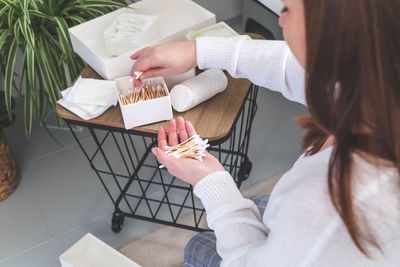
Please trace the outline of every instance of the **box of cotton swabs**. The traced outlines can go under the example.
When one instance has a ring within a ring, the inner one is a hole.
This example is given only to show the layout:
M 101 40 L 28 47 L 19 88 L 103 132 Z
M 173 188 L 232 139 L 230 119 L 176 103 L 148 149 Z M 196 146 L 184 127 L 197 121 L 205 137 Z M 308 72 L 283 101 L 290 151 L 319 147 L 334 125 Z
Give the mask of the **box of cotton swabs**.
M 118 93 L 118 99 L 124 123 L 126 129 L 130 129 L 135 127 L 171 119 L 173 118 L 170 96 L 166 83 L 162 77 L 149 78 L 142 81 L 142 85 L 138 87 L 134 87 L 132 77 L 124 77 L 115 80 Z

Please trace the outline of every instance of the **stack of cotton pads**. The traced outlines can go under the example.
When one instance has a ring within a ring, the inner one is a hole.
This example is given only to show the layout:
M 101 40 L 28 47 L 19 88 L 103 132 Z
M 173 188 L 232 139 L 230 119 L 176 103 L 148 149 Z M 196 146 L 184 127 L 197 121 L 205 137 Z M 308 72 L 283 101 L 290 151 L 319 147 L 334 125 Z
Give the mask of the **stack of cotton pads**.
M 113 81 L 90 79 L 79 77 L 73 86 L 61 92 L 63 98 L 58 101 L 58 103 L 84 120 L 89 120 L 99 116 L 107 110 L 111 106 L 115 106 L 118 101 L 117 91 L 115 82 Z
M 106 28 L 103 34 L 108 54 L 112 56 L 121 55 L 139 46 L 140 45 L 152 40 L 158 36 L 159 28 L 157 23 L 157 17 L 153 16 L 136 14 L 128 12 L 124 12 L 116 18 L 110 26 Z

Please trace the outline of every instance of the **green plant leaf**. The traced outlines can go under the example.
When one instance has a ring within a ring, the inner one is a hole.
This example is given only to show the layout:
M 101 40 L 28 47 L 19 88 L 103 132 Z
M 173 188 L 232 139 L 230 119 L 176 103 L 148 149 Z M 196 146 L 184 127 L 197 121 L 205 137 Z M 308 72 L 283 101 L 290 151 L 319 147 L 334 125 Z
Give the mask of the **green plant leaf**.
M 35 52 L 34 48 L 33 48 L 28 45 L 26 48 L 27 75 L 29 87 L 31 88 L 32 92 L 31 91 L 32 98 L 36 99 L 36 93 L 35 86 L 36 88 L 35 69 Z
M 19 0 L 19 3 L 22 9 L 24 15 L 24 19 L 30 24 L 31 23 L 29 14 L 28 10 L 29 4 L 31 1 L 32 0 Z
M 35 38 L 34 34 L 26 19 L 23 18 L 25 17 L 19 17 L 18 19 L 21 31 L 25 39 L 32 49 L 34 48 Z
M 6 5 L 7 6 L 2 7 L 0 10 L 0 17 L 3 18 L 3 14 L 5 14 L 8 10 L 10 7 Z
M 54 84 L 57 90 L 55 92 L 58 97 L 59 91 L 60 89 L 65 86 L 61 81 L 60 75 L 61 69 L 57 67 L 57 63 L 56 56 L 54 51 L 50 45 L 47 41 L 47 40 L 42 42 L 42 46 L 44 51 L 44 55 L 43 56 L 46 60 L 47 64 L 49 67 L 49 69 L 52 73 L 51 77 Z
M 38 88 L 37 93 L 38 95 L 37 102 L 35 105 L 35 116 L 37 121 L 42 121 L 44 116 L 45 110 L 46 112 L 48 99 L 46 96 L 45 91 L 40 88 Z M 41 77 L 40 75 L 38 76 L 39 80 L 39 84 L 42 84 Z
M 49 14 L 54 16 L 55 15 L 57 14 L 56 5 L 55 1 L 53 0 L 47 0 L 47 4 L 49 12 Z
M 14 23 L 13 24 L 14 18 L 14 16 L 16 8 L 14 9 L 15 8 L 11 8 L 8 13 L 8 25 L 13 25 Z
M 33 98 L 32 93 L 35 89 L 29 82 L 26 87 L 24 101 L 24 118 L 25 134 L 27 138 L 30 135 L 32 126 L 32 122 L 33 108 L 32 104 L 33 102 Z
M 86 20 L 83 18 L 79 16 L 73 15 L 68 15 L 70 16 L 66 16 L 66 20 L 67 19 L 77 22 L 79 24 L 84 23 Z
M 36 1 L 29 1 L 29 5 L 30 3 L 34 9 L 38 9 L 38 5 L 37 5 Z M 29 9 L 28 10 L 29 12 Z
M 88 13 L 90 12 L 86 12 L 88 7 L 97 7 L 118 8 L 131 8 L 126 4 L 120 3 L 113 1 L 101 1 L 85 0 L 83 1 L 77 0 L 70 2 L 63 12 L 67 13 L 71 10 L 75 10 L 73 9 L 79 10 L 79 12 Z M 111 9 L 107 10 L 111 12 Z M 91 15 L 93 17 L 97 17 L 92 15 Z M 91 13 L 94 11 L 92 10 L 93 11 L 89 13 Z M 106 13 L 101 13 L 104 14 Z
M 27 67 L 26 60 L 26 49 L 22 58 L 20 74 L 19 85 L 17 89 L 19 96 L 23 95 L 22 94 L 22 92 L 24 81 L 26 81 L 26 71 Z
M 54 20 L 54 18 L 53 17 L 46 14 L 38 10 L 31 10 L 29 11 L 30 15 L 31 15 L 42 18 L 50 20 Z
M 84 5 L 82 0 L 76 0 L 72 1 L 69 1 L 69 2 L 66 7 L 62 10 L 62 14 L 66 14 L 71 10 L 72 10 L 77 7 L 81 6 L 85 6 Z
M 2 47 L 4 44 L 6 39 L 9 35 L 12 30 L 13 29 L 8 28 L 10 29 L 7 29 L 1 33 L 0 38 L 0 52 L 2 48 Z
M 56 83 L 57 82 L 53 82 L 54 76 L 52 75 L 53 71 L 50 65 L 49 59 L 50 61 L 49 56 L 45 51 L 44 46 L 45 40 L 44 42 L 42 38 L 38 40 L 38 46 L 39 52 L 37 57 L 36 57 L 38 64 L 39 70 L 42 78 L 44 82 L 44 87 L 47 93 L 51 106 L 54 108 L 58 99 L 58 95 L 56 94 L 56 90 L 58 90 L 54 88 Z
M 109 1 L 101 0 L 87 0 L 83 2 L 85 7 L 95 6 L 106 7 L 104 6 L 113 7 L 121 7 L 119 8 L 129 7 L 125 4 Z
M 46 52 L 51 58 L 50 62 L 52 62 L 55 67 L 54 72 L 56 72 L 61 81 L 62 87 L 65 87 L 67 84 L 67 80 L 69 79 L 70 75 L 67 71 L 64 71 L 64 66 L 67 58 L 66 55 L 60 47 L 59 41 L 58 41 L 45 29 L 44 29 L 40 32 L 43 34 L 43 38 L 45 38 L 49 44 L 47 45 L 45 50 Z M 76 61 L 74 65 L 76 65 L 79 70 L 80 62 Z
M 85 6 L 87 7 L 80 7 L 80 8 L 82 11 L 83 12 L 90 14 L 89 11 L 91 11 L 92 16 L 95 17 L 101 16 L 105 14 L 108 11 L 100 10 L 99 10 L 97 6 L 93 6 L 91 7 Z
M 14 9 L 18 9 L 17 5 L 15 5 L 13 1 L 7 0 L 1 0 L 1 2 Z
M 11 45 L 7 59 L 7 63 L 5 71 L 4 89 L 5 93 L 5 99 L 7 111 L 11 120 L 12 117 L 12 110 L 11 105 L 13 81 L 15 64 L 18 46 L 19 42 L 18 35 L 16 35 Z
M 74 60 L 75 56 L 73 51 L 72 50 L 72 46 L 69 35 L 68 31 L 68 27 L 64 19 L 64 18 L 59 17 L 55 17 L 55 19 L 59 27 L 57 28 L 57 32 L 61 46 L 64 52 L 66 53 L 67 59 L 68 64 L 71 76 L 77 76 L 79 72 L 74 63 Z

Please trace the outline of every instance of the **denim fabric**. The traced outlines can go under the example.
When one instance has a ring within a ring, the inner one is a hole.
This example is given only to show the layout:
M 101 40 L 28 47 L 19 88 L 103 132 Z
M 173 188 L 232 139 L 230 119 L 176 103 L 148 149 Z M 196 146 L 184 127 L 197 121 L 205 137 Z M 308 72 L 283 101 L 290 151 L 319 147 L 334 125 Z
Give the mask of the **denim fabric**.
M 206 266 L 211 267 L 220 266 L 221 258 L 218 254 L 216 248 L 216 237 L 212 231 L 206 231 L 198 234 L 193 237 L 188 243 L 185 249 L 184 258 L 184 267 L 204 267 Z M 261 216 L 263 215 L 264 211 L 269 199 L 269 195 L 257 195 L 249 197 L 256 205 L 260 212 Z

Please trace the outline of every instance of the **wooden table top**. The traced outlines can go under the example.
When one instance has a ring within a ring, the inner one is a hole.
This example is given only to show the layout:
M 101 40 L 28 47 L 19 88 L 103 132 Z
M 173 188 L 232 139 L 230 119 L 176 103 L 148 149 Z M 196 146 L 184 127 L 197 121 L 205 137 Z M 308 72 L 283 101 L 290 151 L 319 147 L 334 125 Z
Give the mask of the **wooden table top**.
M 211 140 L 217 140 L 227 135 L 232 126 L 251 84 L 249 80 L 245 79 L 238 79 L 232 78 L 229 74 L 225 72 L 228 78 L 228 86 L 223 92 L 204 102 L 192 109 L 182 113 L 173 111 L 174 118 L 181 116 L 186 120 L 191 121 L 195 128 L 197 133 L 203 138 Z M 97 124 L 125 129 L 119 105 L 111 107 L 99 117 L 86 121 L 77 116 L 57 103 L 56 111 L 61 117 L 68 120 Z M 133 128 L 135 131 L 139 131 L 156 134 L 160 127 L 168 128 L 168 122 L 165 121 Z M 102 79 L 100 75 L 95 72 L 91 67 L 87 66 L 81 72 L 82 78 L 89 78 Z M 261 35 L 249 34 L 254 39 L 262 39 Z

